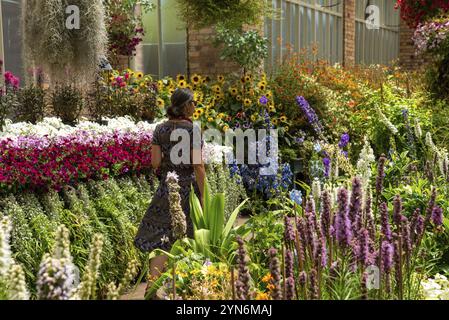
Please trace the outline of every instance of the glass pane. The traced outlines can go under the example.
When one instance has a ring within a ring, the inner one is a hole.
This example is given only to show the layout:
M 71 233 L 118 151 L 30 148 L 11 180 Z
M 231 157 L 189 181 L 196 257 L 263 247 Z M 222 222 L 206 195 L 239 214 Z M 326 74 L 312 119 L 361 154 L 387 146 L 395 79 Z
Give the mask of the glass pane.
M 4 71 L 10 71 L 21 79 L 23 84 L 24 74 L 22 56 L 22 43 L 20 35 L 20 30 L 21 26 L 20 19 L 20 14 L 21 10 L 19 1 L 2 1 L 3 36 L 4 50 Z

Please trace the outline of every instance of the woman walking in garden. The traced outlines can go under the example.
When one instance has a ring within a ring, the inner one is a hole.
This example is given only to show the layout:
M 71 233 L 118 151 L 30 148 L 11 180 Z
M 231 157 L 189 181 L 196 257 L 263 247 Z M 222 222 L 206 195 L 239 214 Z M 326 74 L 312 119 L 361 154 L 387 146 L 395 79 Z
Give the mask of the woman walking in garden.
M 140 225 L 135 241 L 135 246 L 144 252 L 150 252 L 157 249 L 168 251 L 176 240 L 172 236 L 172 229 L 169 208 L 169 191 L 166 181 L 167 173 L 175 171 L 178 176 L 182 208 L 186 216 L 188 237 L 193 237 L 193 226 L 190 216 L 189 196 L 192 184 L 197 195 L 202 199 L 202 192 L 204 188 L 205 174 L 204 164 L 200 161 L 193 162 L 193 159 L 201 159 L 201 144 L 195 146 L 193 134 L 193 124 L 190 119 L 195 111 L 196 103 L 192 92 L 187 89 L 176 89 L 171 98 L 171 106 L 166 109 L 169 120 L 157 126 L 153 134 L 152 147 L 152 165 L 154 169 L 159 171 L 160 184 Z M 172 132 L 180 129 L 185 130 L 190 138 L 188 146 L 190 145 L 190 162 L 177 164 L 172 163 L 171 154 L 172 148 L 178 144 L 180 140 L 176 141 L 171 141 Z M 150 280 L 147 286 L 147 291 L 151 286 L 152 282 L 159 278 L 164 269 L 168 258 L 163 255 L 150 260 Z

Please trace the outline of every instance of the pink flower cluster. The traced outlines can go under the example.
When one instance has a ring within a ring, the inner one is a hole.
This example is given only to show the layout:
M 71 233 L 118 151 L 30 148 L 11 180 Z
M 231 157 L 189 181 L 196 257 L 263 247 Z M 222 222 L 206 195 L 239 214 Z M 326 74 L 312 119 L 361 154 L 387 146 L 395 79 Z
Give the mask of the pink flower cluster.
M 4 77 L 6 86 L 10 87 L 16 90 L 19 88 L 20 84 L 20 79 L 12 74 L 10 71 L 6 71 Z
M 152 132 L 142 130 L 136 133 L 115 131 L 114 133 L 101 133 L 97 136 L 91 132 L 81 131 L 70 135 L 56 138 L 29 136 L 21 136 L 14 139 L 9 138 L 0 141 L 0 190 L 21 190 L 25 189 L 42 190 L 51 189 L 60 190 L 65 185 L 75 185 L 79 182 L 91 179 L 106 179 L 110 176 L 120 175 L 129 172 L 141 173 L 151 168 L 151 148 Z
M 416 30 L 413 39 L 418 54 L 420 54 L 429 51 L 438 50 L 440 46 L 449 36 L 449 21 L 443 22 L 433 21 L 428 23 L 420 24 Z

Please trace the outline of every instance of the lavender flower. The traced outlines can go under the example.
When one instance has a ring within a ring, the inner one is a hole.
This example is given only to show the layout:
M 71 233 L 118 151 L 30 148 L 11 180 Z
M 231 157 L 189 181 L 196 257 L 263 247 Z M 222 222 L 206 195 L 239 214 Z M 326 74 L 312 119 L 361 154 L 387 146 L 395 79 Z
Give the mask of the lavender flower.
M 415 243 L 418 243 L 421 239 L 424 234 L 425 228 L 425 220 L 423 216 L 421 214 L 417 219 L 415 229 Z
M 266 96 L 262 96 L 259 100 L 260 104 L 265 105 L 268 103 L 268 98 Z
M 388 241 L 383 241 L 382 244 L 382 270 L 388 274 L 391 270 L 393 266 L 393 262 L 394 248 L 392 244 Z
M 401 195 L 396 195 L 393 201 L 393 220 L 397 227 L 399 228 L 401 225 L 404 217 L 402 215 L 402 211 L 403 209 L 402 204 L 402 200 L 400 196 Z
M 313 128 L 318 135 L 322 135 L 323 128 L 316 113 L 304 97 L 300 96 L 299 95 L 296 99 L 296 100 L 299 106 L 307 118 L 309 123 Z
M 360 178 L 356 177 L 353 179 L 352 186 L 351 198 L 350 200 L 349 215 L 351 222 L 353 234 L 354 233 L 361 229 L 362 223 L 362 196 L 363 198 L 362 189 L 362 183 Z
M 346 133 L 341 136 L 341 139 L 339 143 L 339 147 L 342 149 L 343 149 L 348 145 L 350 141 L 350 137 L 348 133 Z
M 361 229 L 359 237 L 360 241 L 359 256 L 359 260 L 362 265 L 365 269 L 367 267 L 371 264 L 370 243 L 370 238 L 368 230 L 364 229 Z
M 324 167 L 325 168 L 325 172 L 324 174 L 326 178 L 328 178 L 330 177 L 331 169 L 331 161 L 329 157 L 326 157 L 322 159 Z
M 352 240 L 352 236 L 350 220 L 348 216 L 348 192 L 345 188 L 341 188 L 338 193 L 338 211 L 336 217 L 335 224 L 336 234 L 336 238 L 339 244 L 344 247 L 349 246 Z
M 321 229 L 323 234 L 326 238 L 330 238 L 331 215 L 331 198 L 330 194 L 328 190 L 325 190 L 323 194 L 322 201 L 321 225 Z
M 427 226 L 432 216 L 433 210 L 435 206 L 436 202 L 437 192 L 435 187 L 432 187 L 431 196 L 428 205 L 426 209 L 426 216 L 424 226 Z
M 244 240 L 239 236 L 237 237 L 238 249 L 237 255 L 238 267 L 238 279 L 236 285 L 237 297 L 241 300 L 250 300 L 250 275 L 248 267 L 248 259 L 244 245 Z
M 392 237 L 390 225 L 389 220 L 388 208 L 386 203 L 382 203 L 379 208 L 380 209 L 381 223 L 381 230 L 382 234 L 386 240 L 391 242 L 392 241 Z
M 443 224 L 443 209 L 437 206 L 433 208 L 431 219 L 434 226 L 439 227 Z
M 295 241 L 295 235 L 291 221 L 289 217 L 285 215 L 284 220 L 284 240 L 286 244 L 287 244 L 291 243 Z
M 272 286 L 273 284 L 272 296 L 273 300 L 282 300 L 282 294 L 280 282 L 281 282 L 281 278 L 280 263 L 278 258 L 277 257 L 277 250 L 273 248 L 268 251 L 270 262 L 270 270 L 272 278 Z
M 317 271 L 314 269 L 312 269 L 309 276 L 310 280 L 310 286 L 311 298 L 312 300 L 316 300 L 319 299 L 319 292 L 317 275 Z
M 286 290 L 287 294 L 286 298 L 287 300 L 291 300 L 294 298 L 295 292 L 294 270 L 294 262 L 293 255 L 291 251 L 292 250 L 286 250 L 285 265 L 286 263 Z

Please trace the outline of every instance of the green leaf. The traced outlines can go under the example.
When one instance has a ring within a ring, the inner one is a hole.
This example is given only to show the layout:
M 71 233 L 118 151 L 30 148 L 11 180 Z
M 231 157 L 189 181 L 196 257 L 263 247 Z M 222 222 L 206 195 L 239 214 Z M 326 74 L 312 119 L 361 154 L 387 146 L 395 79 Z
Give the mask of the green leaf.
M 243 206 L 247 203 L 249 199 L 246 199 L 234 210 L 230 216 L 223 232 L 222 238 L 225 239 L 227 238 L 232 228 L 239 213 Z
M 209 216 L 211 236 L 211 241 L 213 245 L 217 244 L 221 238 L 224 226 L 225 202 L 225 195 L 221 193 L 214 196 L 212 202 L 210 209 L 210 216 Z
M 194 191 L 193 187 L 191 188 L 190 197 L 190 216 L 194 225 L 194 229 L 197 230 L 205 228 L 205 226 L 203 216 L 203 211 L 199 200 Z

